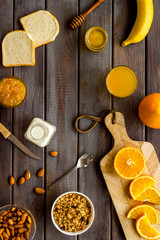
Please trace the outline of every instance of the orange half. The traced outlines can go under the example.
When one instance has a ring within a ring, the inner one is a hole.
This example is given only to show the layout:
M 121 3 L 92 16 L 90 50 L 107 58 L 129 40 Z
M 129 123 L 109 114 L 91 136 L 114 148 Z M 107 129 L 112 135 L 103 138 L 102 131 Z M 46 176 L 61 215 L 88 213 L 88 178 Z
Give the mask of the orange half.
M 157 204 L 160 204 L 160 193 L 156 188 L 152 187 L 149 188 L 145 190 L 144 191 L 136 200 L 139 201 L 145 202 L 149 202 Z
M 148 217 L 144 214 L 138 218 L 136 222 L 136 229 L 140 236 L 144 238 L 144 239 L 148 239 L 152 240 L 160 238 L 160 235 L 156 229 L 157 228 L 155 228 L 151 225 Z
M 132 147 L 127 147 L 120 150 L 115 157 L 114 162 L 114 168 L 118 175 L 125 179 L 134 179 L 142 174 L 146 166 L 146 161 L 142 152 Z
M 140 196 L 143 193 L 145 189 L 149 188 L 154 185 L 157 181 L 156 179 L 150 176 L 141 176 L 135 179 L 130 183 L 129 190 L 131 196 L 135 201 L 139 195 Z
M 157 212 L 156 209 L 149 205 L 145 204 L 140 204 L 142 205 L 137 205 L 131 209 L 130 210 L 127 215 L 127 218 L 133 219 L 137 219 L 138 217 L 144 215 L 142 214 L 146 214 L 146 215 L 148 218 L 150 222 L 150 223 L 154 224 L 158 224 L 159 220 L 159 217 Z

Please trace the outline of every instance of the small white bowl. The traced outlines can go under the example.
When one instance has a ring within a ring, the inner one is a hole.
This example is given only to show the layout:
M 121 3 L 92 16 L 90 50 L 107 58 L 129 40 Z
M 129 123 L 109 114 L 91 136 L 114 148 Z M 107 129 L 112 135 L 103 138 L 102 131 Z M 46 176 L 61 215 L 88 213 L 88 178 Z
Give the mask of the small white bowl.
M 54 202 L 51 209 L 51 218 L 54 225 L 58 230 L 64 234 L 71 236 L 74 236 L 79 235 L 87 231 L 91 226 L 94 220 L 95 214 L 95 210 L 93 204 L 89 198 L 85 195 L 82 193 L 74 191 L 70 191 L 72 192 L 67 192 L 59 196 Z M 72 193 L 78 194 L 86 198 L 88 201 L 91 207 L 91 217 L 89 223 L 85 229 L 80 231 L 74 232 L 65 231 L 60 228 L 57 224 L 54 219 L 53 212 L 56 202 L 63 196 L 67 194 L 69 194 Z

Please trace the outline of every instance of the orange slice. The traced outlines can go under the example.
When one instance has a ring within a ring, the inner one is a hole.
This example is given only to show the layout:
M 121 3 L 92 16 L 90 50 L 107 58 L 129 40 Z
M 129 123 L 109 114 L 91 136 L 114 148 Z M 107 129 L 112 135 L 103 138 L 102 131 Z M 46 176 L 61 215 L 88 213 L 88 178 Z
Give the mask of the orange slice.
M 157 204 L 160 204 L 160 193 L 156 188 L 152 187 L 149 188 L 145 190 L 144 191 L 136 200 L 139 201 L 145 202 L 149 202 Z
M 135 148 L 131 147 L 127 147 L 120 150 L 115 157 L 114 162 L 114 168 L 118 175 L 125 179 L 133 179 L 141 175 L 143 172 L 146 166 L 146 161 L 142 153 L 143 152 L 141 152 Z
M 138 218 L 136 222 L 136 229 L 140 236 L 146 239 L 151 239 L 151 240 L 160 238 L 160 235 L 156 229 L 152 226 L 151 225 L 148 217 L 144 214 Z
M 130 183 L 129 190 L 131 197 L 136 200 L 138 196 L 142 194 L 145 189 L 149 188 L 154 185 L 157 181 L 156 179 L 150 176 L 141 176 L 135 179 Z
M 148 218 L 150 222 L 150 223 L 154 224 L 158 224 L 159 220 L 159 217 L 157 212 L 156 209 L 149 205 L 145 204 L 141 204 L 136 206 L 131 209 L 130 210 L 127 215 L 127 218 L 133 219 L 137 219 L 140 216 L 142 216 L 142 214 L 146 214 L 146 215 Z

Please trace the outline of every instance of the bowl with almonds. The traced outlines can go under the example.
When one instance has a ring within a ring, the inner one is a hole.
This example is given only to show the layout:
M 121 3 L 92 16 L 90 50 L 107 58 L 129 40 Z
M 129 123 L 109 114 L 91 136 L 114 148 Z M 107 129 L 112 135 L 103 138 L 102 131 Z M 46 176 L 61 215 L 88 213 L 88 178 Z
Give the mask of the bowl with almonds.
M 90 228 L 94 220 L 95 214 L 95 210 L 93 204 L 89 198 L 85 195 L 83 193 L 77 192 L 71 191 L 73 192 L 68 192 L 63 194 L 56 199 L 52 206 L 51 213 L 52 222 L 59 231 L 67 235 L 74 236 L 82 234 Z
M 30 211 L 23 207 L 15 204 L 8 204 L 10 205 L 6 205 L 0 208 L 0 239 L 11 239 L 22 240 L 20 239 L 26 240 L 30 240 L 34 239 L 35 234 L 36 230 L 36 225 L 35 220 L 33 216 Z

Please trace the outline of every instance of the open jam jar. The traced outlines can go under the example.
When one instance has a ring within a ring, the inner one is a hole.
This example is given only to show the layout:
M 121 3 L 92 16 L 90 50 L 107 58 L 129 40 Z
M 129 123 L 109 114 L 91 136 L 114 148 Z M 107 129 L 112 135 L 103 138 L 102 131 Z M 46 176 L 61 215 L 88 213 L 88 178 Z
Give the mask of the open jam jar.
M 27 93 L 27 88 L 25 84 L 22 79 L 19 78 L 15 76 L 10 76 L 12 77 L 7 77 L 0 80 L 0 104 L 5 107 L 12 108 L 16 107 L 22 104 L 24 101 L 26 97 Z

